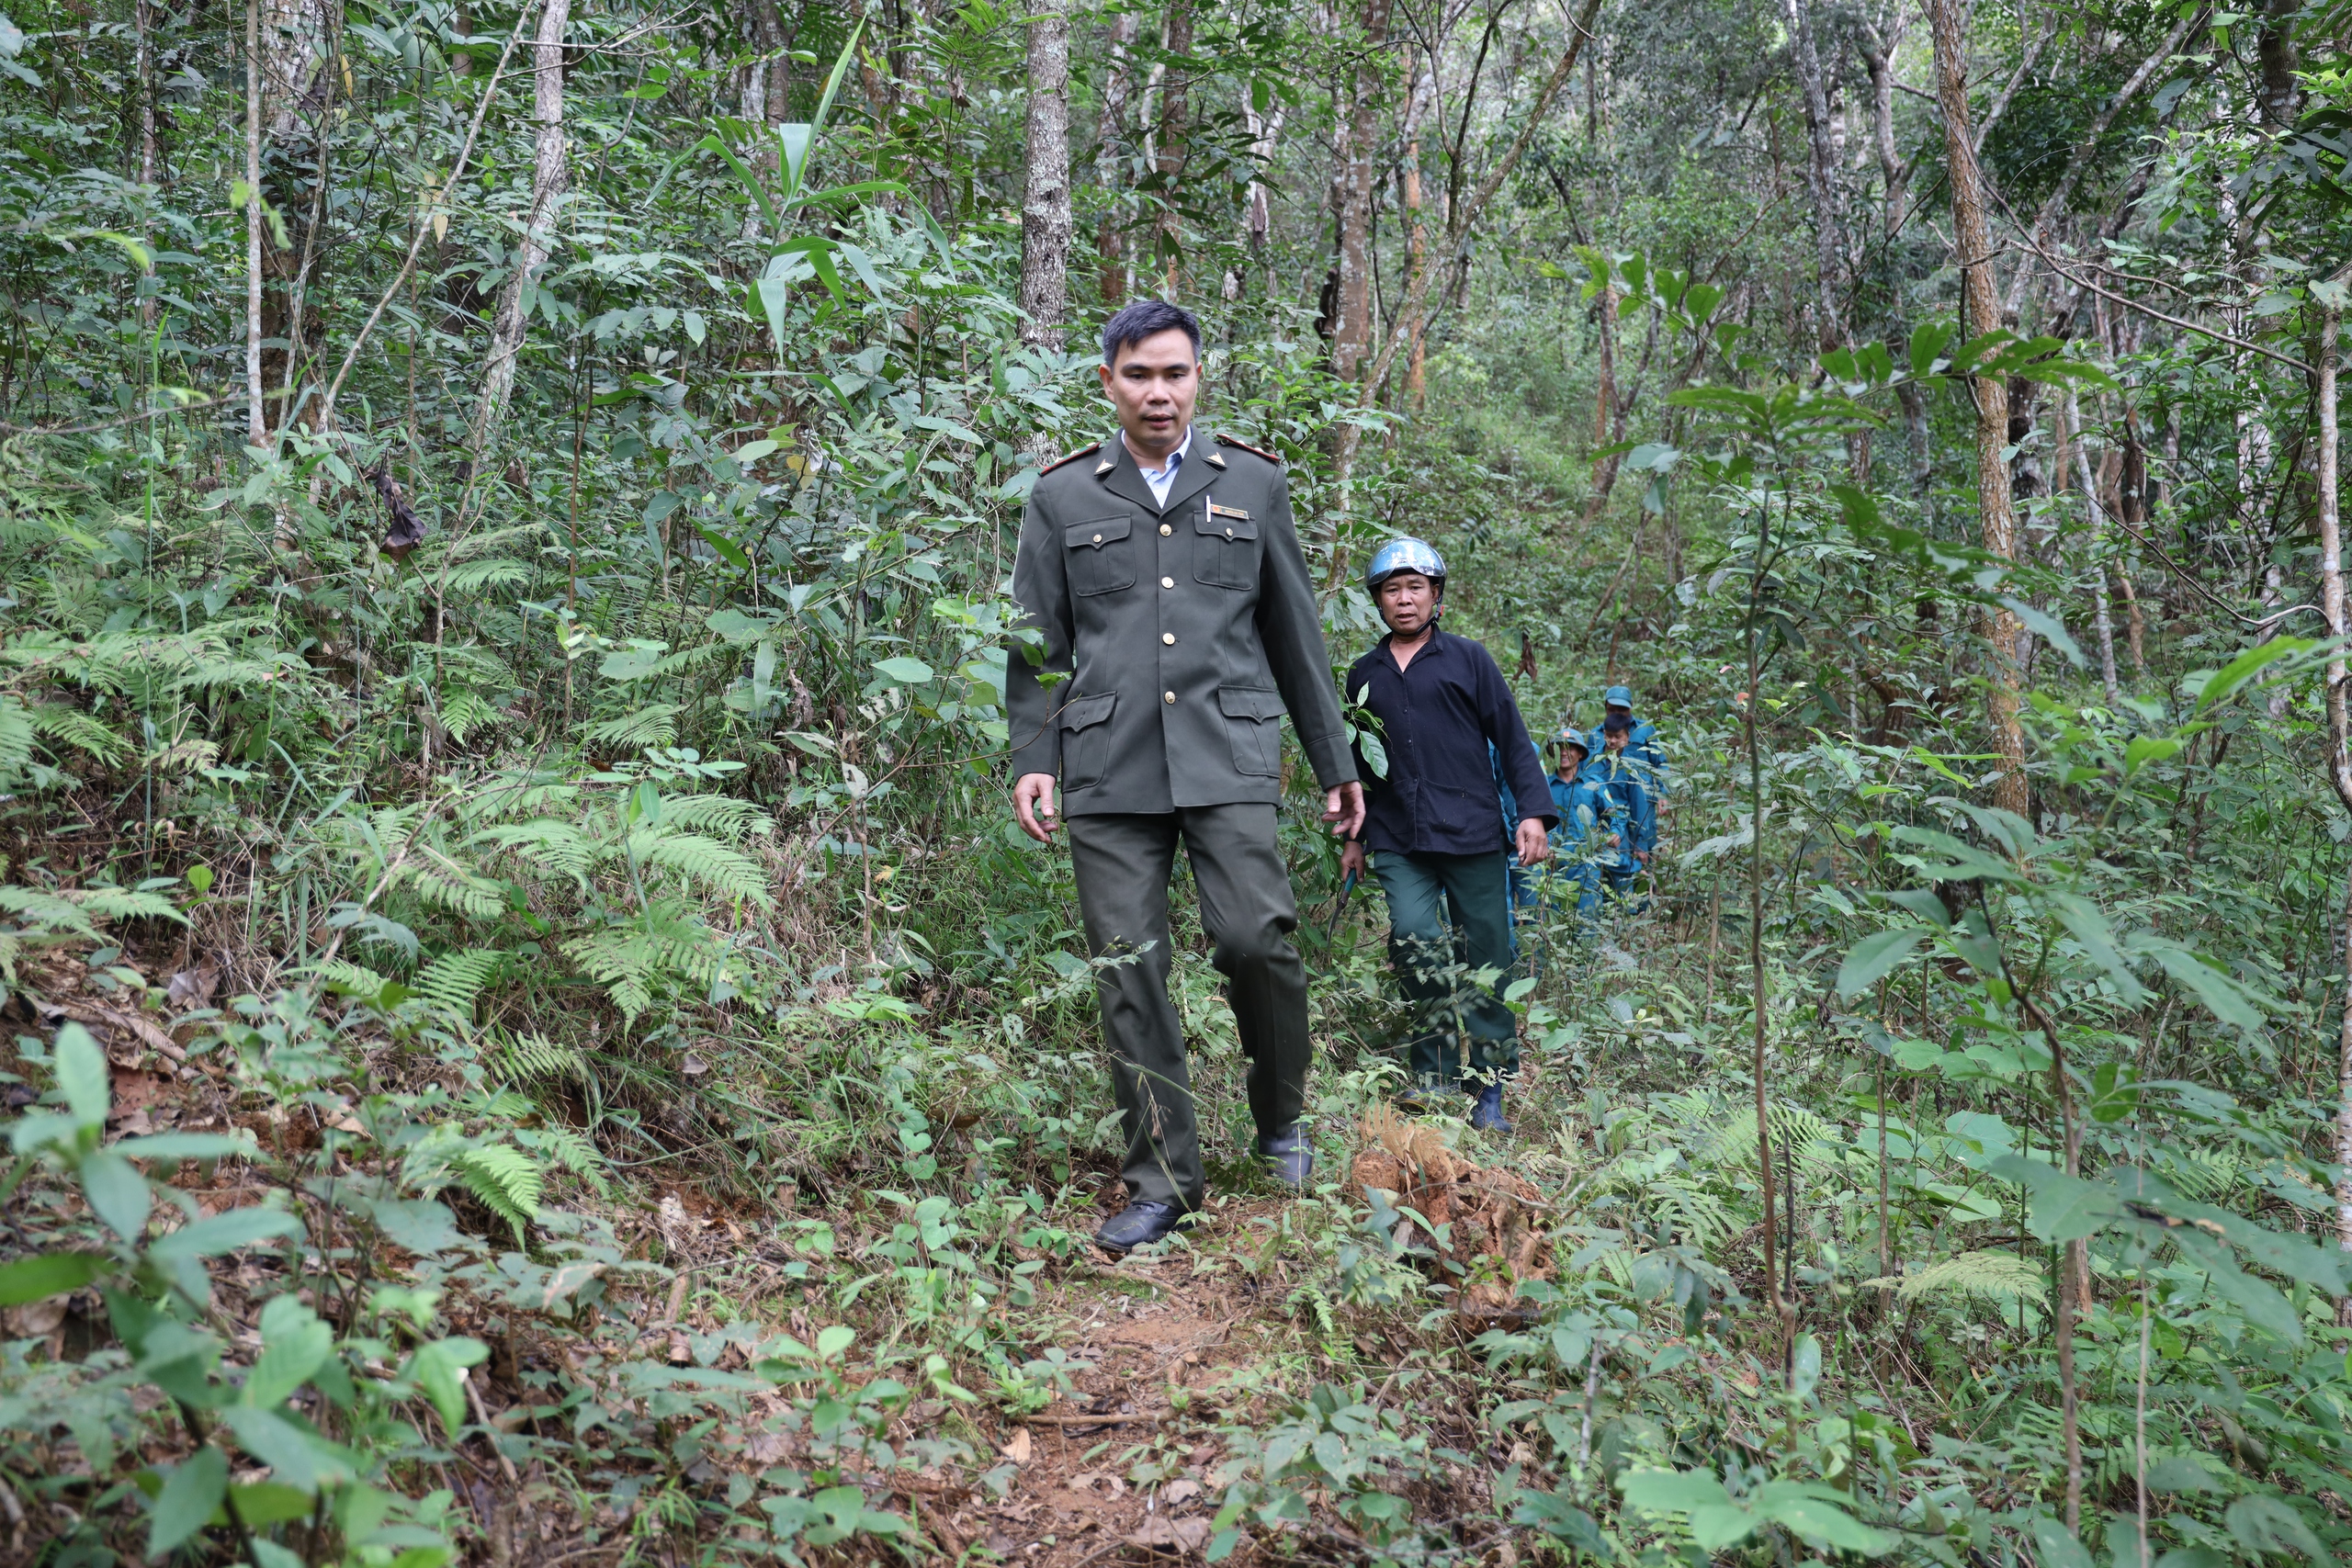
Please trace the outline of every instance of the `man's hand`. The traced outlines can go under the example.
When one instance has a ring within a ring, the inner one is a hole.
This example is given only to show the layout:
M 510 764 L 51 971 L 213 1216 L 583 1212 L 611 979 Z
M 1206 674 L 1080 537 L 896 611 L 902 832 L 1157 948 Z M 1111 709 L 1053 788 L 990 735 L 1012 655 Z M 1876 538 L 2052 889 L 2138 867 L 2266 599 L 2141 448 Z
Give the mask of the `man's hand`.
M 1051 843 L 1051 834 L 1057 829 L 1055 796 L 1056 777 L 1052 773 L 1026 773 L 1018 778 L 1013 790 L 1013 801 L 1019 824 L 1026 834 L 1040 843 Z
M 1516 832 L 1516 848 L 1520 863 L 1523 866 L 1533 866 L 1550 858 L 1550 848 L 1545 829 L 1541 818 L 1531 818 L 1521 820 Z
M 1367 872 L 1368 859 L 1364 845 L 1359 840 L 1351 840 L 1342 847 L 1340 864 L 1344 876 L 1354 876 L 1361 882 Z
M 1333 825 L 1334 835 L 1351 840 L 1361 832 L 1367 813 L 1361 782 L 1351 781 L 1327 792 L 1327 803 L 1323 819 Z
M 1651 860 L 1651 852 L 1634 852 L 1634 857 L 1641 867 L 1647 869 Z

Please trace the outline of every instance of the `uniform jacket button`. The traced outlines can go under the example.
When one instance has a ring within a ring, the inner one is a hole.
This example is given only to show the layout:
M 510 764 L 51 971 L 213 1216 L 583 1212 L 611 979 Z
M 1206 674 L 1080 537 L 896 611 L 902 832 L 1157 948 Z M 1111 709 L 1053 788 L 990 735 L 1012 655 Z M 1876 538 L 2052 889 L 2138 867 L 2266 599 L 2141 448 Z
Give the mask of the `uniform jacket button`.
M 1163 633 L 1163 643 L 1167 645 L 1173 645 L 1177 639 L 1173 633 Z
M 1172 589 L 1175 585 L 1173 578 L 1164 576 L 1160 581 L 1163 589 Z
M 1176 694 L 1170 691 L 1164 694 L 1164 703 L 1172 705 L 1177 701 Z
M 1163 523 L 1159 527 L 1159 532 L 1163 536 L 1167 536 L 1172 534 L 1171 526 Z

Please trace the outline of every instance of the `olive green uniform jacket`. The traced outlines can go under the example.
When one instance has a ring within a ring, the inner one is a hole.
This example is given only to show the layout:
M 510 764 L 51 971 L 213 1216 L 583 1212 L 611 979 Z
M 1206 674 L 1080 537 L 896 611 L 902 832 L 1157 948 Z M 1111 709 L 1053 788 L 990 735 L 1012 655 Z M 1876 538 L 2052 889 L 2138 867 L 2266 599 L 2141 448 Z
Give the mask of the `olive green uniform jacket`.
M 1358 777 L 1344 734 L 1317 604 L 1291 513 L 1285 477 L 1278 461 L 1198 429 L 1164 503 L 1156 502 L 1131 453 L 1117 436 L 1041 474 L 1026 508 L 1014 570 L 1013 593 L 1045 637 L 1042 650 L 1015 644 L 1009 654 L 1007 703 L 1012 775 L 1058 774 L 1064 815 L 1166 813 L 1185 807 L 1280 801 L 1280 719 L 1286 710 L 1319 783 L 1326 790 Z M 1071 677 L 1048 684 L 1045 671 Z

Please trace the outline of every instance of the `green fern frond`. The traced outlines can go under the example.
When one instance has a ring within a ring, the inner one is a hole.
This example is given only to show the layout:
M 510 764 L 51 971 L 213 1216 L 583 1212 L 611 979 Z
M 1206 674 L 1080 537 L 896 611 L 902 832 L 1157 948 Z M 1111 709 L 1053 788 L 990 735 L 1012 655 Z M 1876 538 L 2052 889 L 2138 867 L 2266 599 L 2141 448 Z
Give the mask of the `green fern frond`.
M 365 966 L 342 958 L 333 958 L 311 964 L 301 972 L 316 976 L 331 987 L 341 992 L 372 999 L 380 997 L 387 981 L 386 977 Z
M 582 730 L 582 739 L 592 745 L 631 750 L 673 744 L 676 734 L 676 718 L 683 707 L 673 704 L 658 704 L 643 707 L 623 716 L 589 725 Z
M 12 696 L 0 695 L 0 767 L 12 771 L 23 769 L 32 759 L 35 735 L 28 712 L 24 705 Z
M 590 1075 L 585 1056 L 577 1047 L 552 1042 L 537 1032 L 514 1035 L 506 1041 L 503 1055 L 507 1071 L 518 1081 L 554 1078 L 585 1081 Z
M 772 824 L 766 814 L 752 802 L 719 795 L 691 795 L 662 798 L 662 829 L 684 830 L 700 829 L 713 831 L 729 840 L 739 840 L 749 834 L 772 830 Z
M 1794 1150 L 1800 1161 L 1810 1167 L 1819 1167 L 1826 1151 L 1833 1164 L 1837 1133 L 1833 1125 L 1811 1111 L 1786 1101 L 1774 1101 L 1768 1110 L 1777 1160 L 1784 1150 Z M 1758 1143 L 1758 1129 L 1752 1105 L 1735 1108 L 1692 1155 L 1693 1162 L 1704 1167 L 1733 1168 L 1754 1165 Z M 1816 1143 L 1833 1145 L 1830 1151 L 1815 1150 Z
M 464 870 L 444 856 L 435 856 L 440 865 L 411 863 L 400 881 L 411 886 L 425 903 L 479 920 L 494 919 L 506 908 L 503 885 Z
M 2041 1269 L 2032 1262 L 2007 1251 L 1978 1250 L 1960 1254 L 1900 1279 L 1889 1277 L 1869 1280 L 1870 1285 L 1896 1285 L 1898 1297 L 1906 1302 L 1937 1293 L 2014 1302 L 2021 1299 L 2038 1303 L 2046 1301 L 2046 1284 Z
M 0 887 L 0 909 L 23 918 L 28 934 L 46 936 L 71 934 L 98 940 L 99 934 L 87 913 L 74 903 L 52 894 L 14 886 Z
M 131 755 L 134 748 L 111 728 L 85 712 L 57 705 L 34 705 L 25 711 L 32 729 L 53 746 L 79 751 L 102 762 L 114 763 Z
M 574 1129 L 559 1125 L 549 1125 L 539 1128 L 519 1130 L 515 1134 L 517 1140 L 541 1152 L 553 1163 L 580 1176 L 602 1198 L 610 1197 L 611 1188 L 605 1172 L 607 1162 L 590 1138 Z
M 500 824 L 483 829 L 464 840 L 462 847 L 470 849 L 485 845 L 517 855 L 536 868 L 546 869 L 584 884 L 594 853 L 591 841 L 575 826 L 544 817 L 520 822 Z
M 526 564 L 508 558 L 494 558 L 468 563 L 452 569 L 447 579 L 447 591 L 452 593 L 471 595 L 491 588 L 526 585 L 531 579 L 531 570 Z
M 451 1161 L 467 1189 L 514 1228 L 518 1243 L 523 1242 L 526 1224 L 537 1214 L 544 1181 L 542 1168 L 523 1151 L 510 1145 L 485 1145 L 466 1148 Z
M 418 974 L 413 987 L 430 1007 L 456 1022 L 470 1023 L 477 998 L 503 965 L 506 955 L 496 949 L 469 949 L 439 956 Z
M 773 907 L 764 870 L 748 856 L 710 838 L 690 833 L 672 833 L 659 829 L 640 829 L 629 836 L 628 848 L 639 863 L 672 869 L 706 888 L 745 899 L 763 908 Z
M 97 919 L 110 920 L 141 918 L 161 918 L 189 925 L 189 918 L 161 893 L 106 886 L 62 891 L 61 896 L 77 904 Z
M 469 690 L 459 689 L 449 693 L 445 696 L 439 717 L 442 727 L 458 744 L 464 745 L 470 735 L 482 728 L 493 727 L 505 716 L 479 694 Z

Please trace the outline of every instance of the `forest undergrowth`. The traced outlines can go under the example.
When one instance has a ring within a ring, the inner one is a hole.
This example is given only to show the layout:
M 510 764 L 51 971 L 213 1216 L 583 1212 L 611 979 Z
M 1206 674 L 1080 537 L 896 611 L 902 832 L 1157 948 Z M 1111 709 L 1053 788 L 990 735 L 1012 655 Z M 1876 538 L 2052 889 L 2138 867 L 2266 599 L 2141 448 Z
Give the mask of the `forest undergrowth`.
M 1404 7 L 1074 13 L 764 6 L 743 17 L 291 4 L 178 12 L 140 2 L 111 20 L 57 6 L 0 25 L 8 326 L 0 390 L 0 979 L 10 1156 L 0 1188 L 0 1541 L 7 1562 L 411 1568 L 739 1562 L 1909 1563 L 2200 1568 L 2352 1552 L 2352 1205 L 2344 844 L 2352 828 L 2335 489 L 2343 96 L 2333 13 L 1972 14 L 1984 168 L 1927 109 L 1944 49 L 1895 12 L 1403 17 Z M 1671 760 L 1662 849 L 1635 902 L 1532 920 L 1509 995 L 1528 1044 L 1508 1137 L 1393 1111 L 1399 1029 L 1377 897 L 1348 893 L 1294 743 L 1282 822 L 1314 987 L 1313 1189 L 1287 1195 L 1250 1161 L 1242 1051 L 1180 874 L 1175 970 L 1212 1176 L 1200 1224 L 1122 1262 L 1089 1241 L 1119 1201 L 1117 1133 L 1068 856 L 1014 829 L 1002 770 L 1012 540 L 1040 462 L 1103 435 L 1085 323 L 1136 291 L 1172 292 L 1210 319 L 1203 423 L 1282 457 L 1341 668 L 1379 631 L 1355 576 L 1377 539 L 1411 531 L 1449 557 L 1448 626 L 1487 642 L 1540 734 L 1629 681 Z M 1986 325 L 1962 225 L 1971 183 L 2016 230 L 2017 297 Z M 1059 252 L 1036 180 L 1060 136 Z

